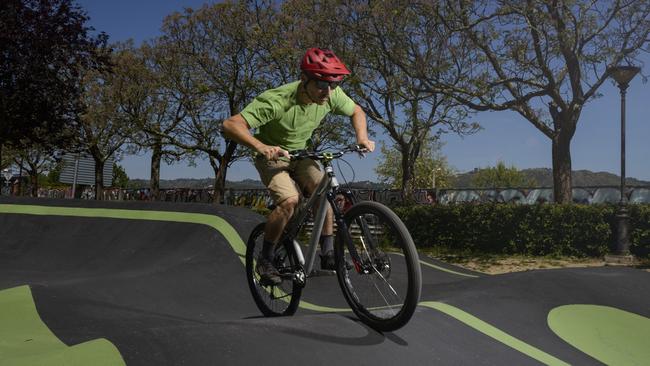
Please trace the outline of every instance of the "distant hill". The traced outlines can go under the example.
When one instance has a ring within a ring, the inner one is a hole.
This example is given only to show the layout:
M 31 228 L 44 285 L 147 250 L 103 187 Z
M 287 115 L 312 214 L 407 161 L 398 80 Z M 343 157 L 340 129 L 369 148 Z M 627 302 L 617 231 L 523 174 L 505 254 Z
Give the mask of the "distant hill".
M 350 182 L 347 183 L 339 181 L 339 185 L 355 189 L 368 189 L 377 190 L 388 189 L 391 187 L 387 184 L 380 183 L 368 181 Z
M 592 187 L 599 186 L 616 186 L 620 185 L 620 176 L 606 172 L 594 172 L 587 170 L 578 170 L 572 172 L 572 180 L 573 186 L 588 186 Z M 531 169 L 524 169 L 520 171 L 529 178 L 536 182 L 536 187 L 553 187 L 552 169 L 548 168 L 533 168 Z M 472 188 L 472 179 L 478 170 L 475 170 L 470 172 L 458 174 L 456 177 L 455 187 L 459 188 Z M 639 185 L 646 186 L 650 185 L 650 181 L 639 180 L 635 178 L 627 177 L 626 182 L 628 185 L 635 186 Z
M 621 183 L 618 175 L 606 172 L 594 172 L 587 170 L 572 171 L 573 186 L 587 186 L 591 187 L 600 186 L 617 186 Z M 212 187 L 214 183 L 214 179 L 210 178 L 194 179 L 196 178 L 183 178 L 171 180 L 160 180 L 160 188 L 194 188 L 199 189 Z M 536 183 L 535 187 L 552 187 L 553 183 L 552 176 L 552 170 L 548 168 L 535 168 L 521 170 L 529 179 L 533 179 Z M 241 181 L 226 181 L 226 188 L 237 189 L 259 189 L 264 187 L 260 180 L 246 179 Z M 478 170 L 470 172 L 458 174 L 454 186 L 457 188 L 472 188 L 471 180 Z M 359 182 L 350 182 L 349 187 L 357 189 L 388 189 L 389 185 L 368 181 L 361 181 Z M 129 181 L 129 188 L 144 188 L 149 187 L 149 180 L 141 179 L 133 179 Z M 626 181 L 629 186 L 650 186 L 650 182 L 628 177 Z M 344 182 L 339 182 L 343 185 Z

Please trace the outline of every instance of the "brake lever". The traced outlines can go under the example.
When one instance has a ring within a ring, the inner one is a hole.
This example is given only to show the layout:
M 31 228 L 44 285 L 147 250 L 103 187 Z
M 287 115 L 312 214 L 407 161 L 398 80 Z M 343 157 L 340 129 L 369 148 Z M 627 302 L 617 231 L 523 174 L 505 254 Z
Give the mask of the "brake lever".
M 367 148 L 356 145 L 356 151 L 358 154 L 360 158 L 365 158 L 367 153 L 370 151 Z

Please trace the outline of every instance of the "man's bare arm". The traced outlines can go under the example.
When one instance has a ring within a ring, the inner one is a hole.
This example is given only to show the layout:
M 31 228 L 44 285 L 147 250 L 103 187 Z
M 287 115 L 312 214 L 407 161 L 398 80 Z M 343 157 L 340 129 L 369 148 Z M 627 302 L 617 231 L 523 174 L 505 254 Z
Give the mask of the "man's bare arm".
M 277 146 L 269 146 L 256 139 L 250 132 L 250 126 L 246 120 L 239 113 L 225 120 L 223 124 L 224 132 L 226 136 L 241 144 L 246 146 L 263 155 L 269 160 L 275 160 L 280 156 L 289 157 L 288 152 Z
M 367 122 L 366 115 L 362 108 L 358 105 L 355 105 L 354 111 L 351 117 L 352 124 L 355 130 L 357 144 L 368 149 L 371 153 L 375 147 L 374 141 L 369 140 L 367 130 Z

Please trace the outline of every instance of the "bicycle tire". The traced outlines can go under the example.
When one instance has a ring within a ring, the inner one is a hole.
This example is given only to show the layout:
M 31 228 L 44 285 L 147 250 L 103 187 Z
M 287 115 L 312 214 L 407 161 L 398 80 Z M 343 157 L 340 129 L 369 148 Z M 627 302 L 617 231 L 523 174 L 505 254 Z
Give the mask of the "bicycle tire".
M 410 234 L 404 224 L 394 212 L 380 203 L 368 201 L 362 201 L 351 207 L 343 217 L 348 231 L 337 230 L 337 239 L 335 251 L 338 281 L 346 300 L 353 311 L 362 322 L 379 331 L 392 331 L 400 328 L 408 323 L 414 313 L 420 298 L 422 277 L 418 254 Z M 345 260 L 351 258 L 345 236 L 349 237 L 369 272 L 358 271 L 356 265 L 349 270 Z M 366 225 L 365 230 L 361 225 Z
M 293 315 L 296 311 L 299 304 L 303 286 L 300 285 L 291 278 L 283 278 L 282 283 L 276 286 L 262 286 L 259 281 L 259 276 L 255 269 L 256 260 L 259 256 L 262 249 L 265 223 L 261 223 L 254 228 L 247 243 L 246 258 L 246 268 L 247 280 L 250 291 L 257 306 L 264 316 L 268 317 Z M 276 248 L 275 266 L 280 272 L 291 273 L 296 269 L 301 268 L 294 250 L 291 245 L 278 245 Z

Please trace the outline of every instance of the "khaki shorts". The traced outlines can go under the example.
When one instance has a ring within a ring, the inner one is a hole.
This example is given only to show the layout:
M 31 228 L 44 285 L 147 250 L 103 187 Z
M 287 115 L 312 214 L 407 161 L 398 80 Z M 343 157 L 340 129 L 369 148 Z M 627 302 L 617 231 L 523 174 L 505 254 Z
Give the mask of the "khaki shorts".
M 298 189 L 303 190 L 306 185 L 318 185 L 324 174 L 321 170 L 320 166 L 316 161 L 309 159 L 303 159 L 289 162 L 280 160 L 276 161 L 269 161 L 263 156 L 259 155 L 254 160 L 254 164 L 260 175 L 262 182 L 268 189 L 276 205 L 291 197 L 299 196 L 300 193 Z

